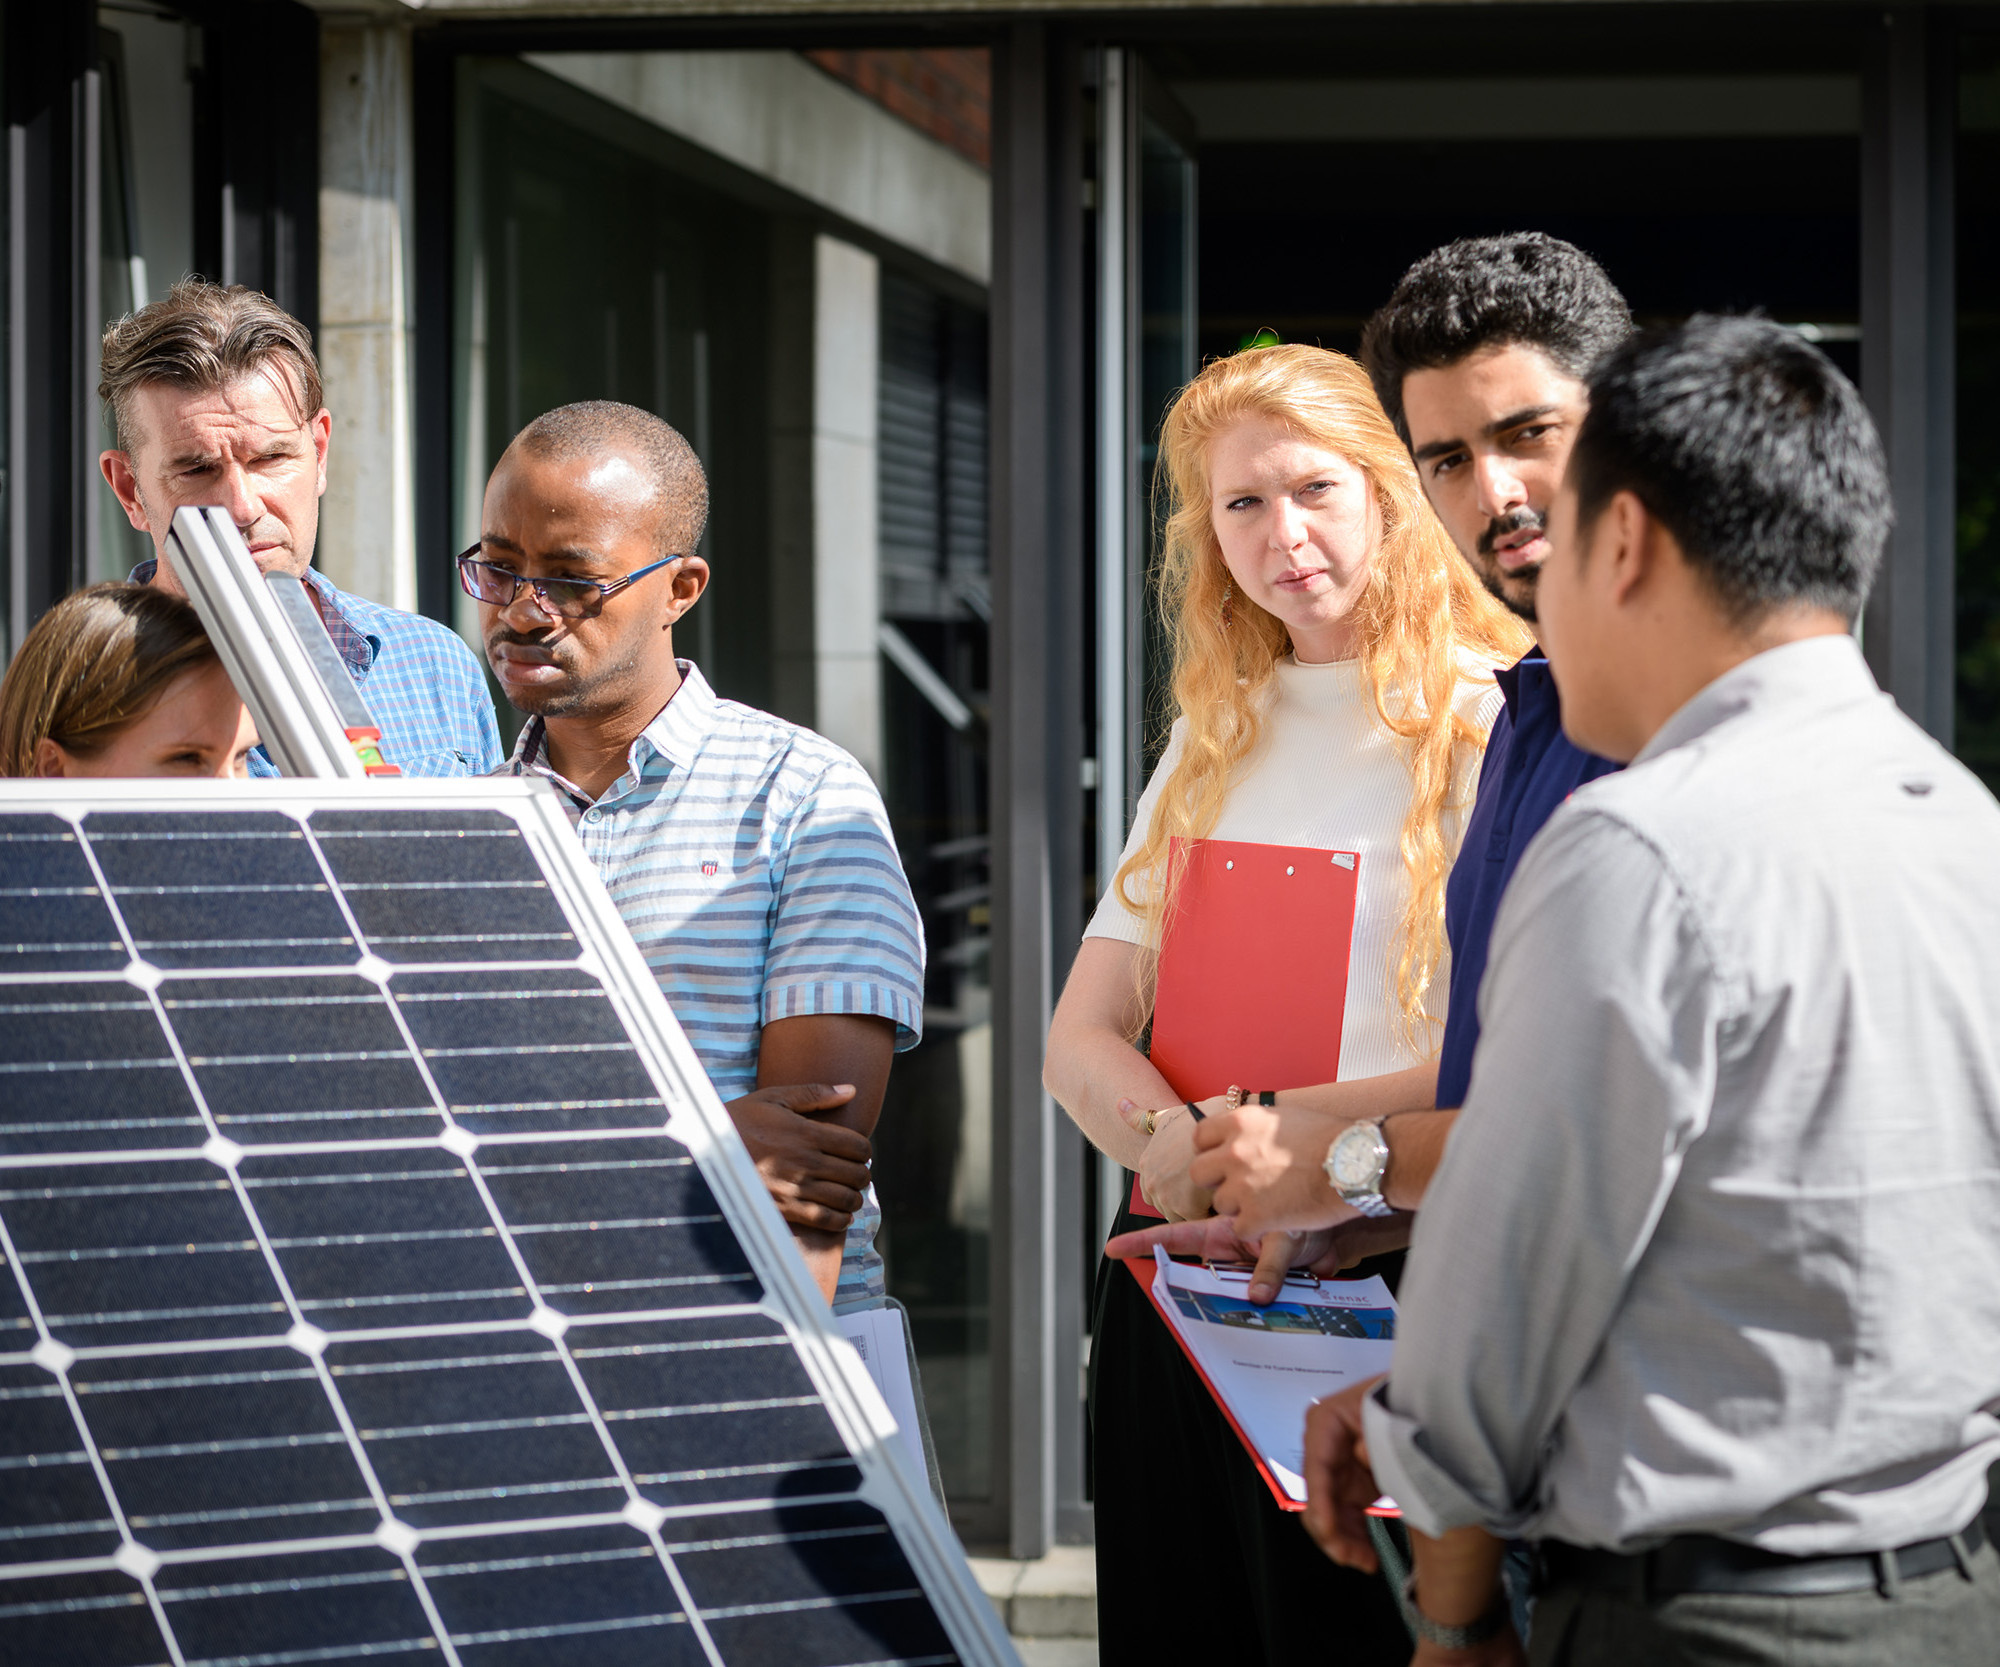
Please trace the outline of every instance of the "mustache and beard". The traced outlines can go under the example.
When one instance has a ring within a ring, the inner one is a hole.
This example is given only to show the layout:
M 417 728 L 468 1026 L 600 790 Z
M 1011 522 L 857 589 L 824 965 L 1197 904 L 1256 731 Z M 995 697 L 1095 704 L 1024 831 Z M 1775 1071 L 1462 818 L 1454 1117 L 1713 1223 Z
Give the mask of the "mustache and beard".
M 1509 610 L 1531 625 L 1536 622 L 1534 594 L 1539 568 L 1528 568 L 1512 573 L 1504 572 L 1499 565 L 1495 549 L 1498 541 L 1524 531 L 1546 536 L 1546 515 L 1525 505 L 1490 521 L 1488 527 L 1479 537 L 1476 547 L 1480 560 L 1474 565 L 1485 588 Z
M 507 700 L 519 710 L 545 718 L 562 718 L 616 703 L 616 691 L 638 671 L 639 655 L 634 645 L 608 663 L 594 667 L 587 666 L 572 639 L 558 630 L 522 633 L 498 624 L 484 637 L 489 663 L 499 646 L 527 647 L 544 655 L 564 674 L 563 681 L 554 685 L 506 690 Z

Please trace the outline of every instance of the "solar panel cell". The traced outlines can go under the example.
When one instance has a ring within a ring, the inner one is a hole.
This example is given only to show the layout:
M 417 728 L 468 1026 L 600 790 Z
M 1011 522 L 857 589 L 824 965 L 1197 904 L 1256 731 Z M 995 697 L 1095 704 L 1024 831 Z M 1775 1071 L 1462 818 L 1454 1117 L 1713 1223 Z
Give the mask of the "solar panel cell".
M 0 1584 L 0 1634 L 5 1636 L 11 1656 L 22 1663 L 61 1663 L 63 1667 L 169 1667 L 171 1656 L 141 1585 L 130 1577 L 113 1571 L 62 1574 L 37 1581 L 28 1592 Z
M 682 1145 L 662 1135 L 611 1140 L 486 1143 L 473 1160 L 505 1218 L 524 1263 L 551 1304 L 576 1315 L 702 1304 L 757 1302 L 763 1290 L 706 1181 Z
M 288 1667 L 292 1664 L 438 1658 L 434 1628 L 406 1568 L 394 1556 L 370 1547 L 246 1557 L 221 1563 L 165 1567 L 155 1578 L 160 1601 L 188 1667 Z
M 129 958 L 82 844 L 70 823 L 52 815 L 0 814 L 0 971 L 25 974 L 119 969 Z
M 706 1662 L 700 1637 L 690 1623 L 657 1549 L 644 1535 L 627 1527 L 430 1542 L 418 1556 L 424 1579 L 466 1667 L 697 1667 Z
M 227 1137 L 242 1145 L 435 1137 L 445 1126 L 383 990 L 376 983 L 340 975 L 320 978 L 176 979 L 162 986 L 159 995 L 216 1126 Z
M 503 1035 L 461 1047 L 424 1047 L 423 1058 L 453 1114 L 477 1133 L 601 1128 L 607 1126 L 661 1126 L 666 1114 L 641 1060 L 629 1044 L 576 1040 L 559 1046 L 514 1043 Z M 564 1003 L 565 1008 L 586 1012 L 584 1003 Z
M 89 846 L 140 957 L 157 968 L 348 965 L 357 958 L 357 946 L 309 840 L 296 820 L 275 813 L 135 815 L 98 813 L 85 820 Z
M 205 1160 L 176 1160 L 150 1164 L 125 1162 L 55 1167 L 16 1167 L 0 1173 L 0 1213 L 50 1336 L 69 1347 L 180 1343 L 284 1329 L 285 1304 L 227 1174 Z
M 530 1332 L 341 1343 L 330 1346 L 325 1357 L 396 1517 L 417 1530 L 465 1524 L 517 1522 L 534 1518 L 618 1514 L 629 1497 L 585 1400 L 580 1396 L 556 1343 Z
M 582 1378 L 624 1455 L 642 1495 L 663 1505 L 683 1505 L 746 1497 L 843 1492 L 859 1482 L 846 1447 L 781 1328 L 766 1318 L 728 1319 L 718 1327 L 709 1317 L 572 1327 L 566 1337 Z
M 380 1516 L 312 1362 L 289 1348 L 263 1347 L 114 1360 L 84 1360 L 69 1375 L 102 1463 L 134 1536 L 156 1552 L 192 1546 L 228 1546 L 256 1540 L 371 1534 Z
M 377 954 L 401 962 L 571 960 L 579 953 L 576 938 L 517 827 L 509 819 L 472 813 L 444 821 L 418 813 L 321 811 L 310 824 L 359 926 Z
M 533 1304 L 463 1159 L 431 1145 L 291 1154 L 262 1149 L 244 1157 L 240 1172 L 279 1266 L 305 1318 L 328 1331 L 524 1318 Z
M 0 1562 L 36 1562 L 111 1555 L 120 1543 L 117 1526 L 78 1433 L 60 1383 L 36 1365 L 0 1365 Z M 5 1586 L 0 1584 L 0 1603 L 5 1601 Z
M 149 999 L 123 980 L 107 982 L 0 987 L 0 1153 L 41 1153 L 199 1147 L 208 1135 Z

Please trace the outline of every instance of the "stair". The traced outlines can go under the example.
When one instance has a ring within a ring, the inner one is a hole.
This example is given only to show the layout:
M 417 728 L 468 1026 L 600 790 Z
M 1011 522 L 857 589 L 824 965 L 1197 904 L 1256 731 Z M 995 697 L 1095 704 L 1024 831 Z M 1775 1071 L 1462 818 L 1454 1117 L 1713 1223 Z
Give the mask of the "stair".
M 969 1561 L 981 1588 L 993 1603 L 1017 1645 L 1025 1667 L 1098 1667 L 1094 1552 L 1089 1546 L 1060 1546 L 1032 1562 L 974 1556 Z

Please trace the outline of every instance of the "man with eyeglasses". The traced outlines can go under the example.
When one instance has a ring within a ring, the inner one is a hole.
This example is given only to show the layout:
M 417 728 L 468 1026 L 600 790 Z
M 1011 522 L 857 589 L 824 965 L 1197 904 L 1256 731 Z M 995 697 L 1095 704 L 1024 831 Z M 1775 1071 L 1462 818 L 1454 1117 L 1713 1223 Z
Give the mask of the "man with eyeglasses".
M 672 629 L 704 593 L 710 568 L 696 552 L 708 510 L 705 476 L 688 442 L 654 415 L 611 401 L 590 401 L 544 414 L 514 439 L 488 482 L 479 544 L 457 557 L 461 584 L 478 602 L 487 658 L 509 701 L 530 717 L 504 773 L 541 776 L 560 792 L 582 839 L 836 1312 L 882 1305 L 886 1292 L 873 1238 L 881 1216 L 868 1181 L 872 1134 L 894 1052 L 918 1041 L 924 976 L 921 926 L 875 786 L 850 755 L 810 731 L 716 696 L 696 666 L 675 654 Z

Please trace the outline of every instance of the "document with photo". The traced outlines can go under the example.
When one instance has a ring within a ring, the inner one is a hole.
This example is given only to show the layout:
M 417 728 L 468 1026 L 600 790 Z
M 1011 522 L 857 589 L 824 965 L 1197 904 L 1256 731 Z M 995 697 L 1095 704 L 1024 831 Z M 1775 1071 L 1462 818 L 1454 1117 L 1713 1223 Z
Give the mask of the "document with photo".
M 1260 1306 L 1247 1301 L 1245 1273 L 1174 1263 L 1163 1250 L 1157 1250 L 1151 1296 L 1246 1443 L 1266 1469 L 1275 1487 L 1297 1508 L 1305 1503 L 1303 1435 L 1307 1409 L 1315 1401 L 1389 1369 L 1396 1321 L 1395 1301 L 1380 1277 L 1349 1281 L 1288 1280 L 1275 1302 Z

